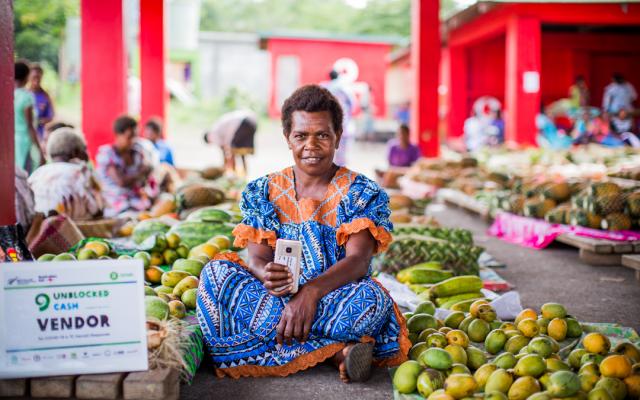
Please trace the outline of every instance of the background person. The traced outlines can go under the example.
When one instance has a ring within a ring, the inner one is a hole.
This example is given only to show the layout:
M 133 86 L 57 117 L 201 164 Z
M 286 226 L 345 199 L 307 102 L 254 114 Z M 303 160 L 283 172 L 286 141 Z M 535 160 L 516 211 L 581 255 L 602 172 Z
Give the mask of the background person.
M 88 165 L 88 156 L 86 143 L 83 137 L 71 128 L 62 127 L 52 132 L 47 143 L 47 155 L 50 162 L 36 169 L 29 179 L 29 183 L 34 193 L 35 211 L 48 216 L 56 214 L 63 214 L 74 220 L 87 220 L 102 216 L 104 205 L 98 182 Z
M 213 261 L 202 270 L 197 302 L 197 315 L 218 376 L 286 376 L 330 359 L 336 364 L 344 381 L 361 381 L 368 378 L 373 358 L 382 365 L 397 365 L 405 360 L 410 345 L 404 321 L 388 293 L 370 277 L 372 255 L 386 249 L 391 240 L 389 216 L 388 196 L 377 184 L 362 175 L 336 165 L 333 160 L 342 132 L 342 109 L 336 98 L 327 90 L 315 84 L 298 88 L 285 102 L 281 111 L 284 137 L 293 155 L 294 166 L 252 181 L 244 191 L 240 205 L 244 218 L 234 231 L 236 247 L 248 247 L 248 265 L 236 257 Z M 274 248 L 277 238 L 300 241 L 303 253 L 298 293 L 290 294 L 292 277 L 285 266 L 274 263 Z
M 336 149 L 335 156 L 336 157 L 335 161 L 337 165 L 344 166 L 347 162 L 347 153 L 348 141 L 351 135 L 350 128 L 351 117 L 353 113 L 354 105 L 355 107 L 354 100 L 345 85 L 341 81 L 338 71 L 332 70 L 329 73 L 330 80 L 322 85 L 338 100 L 343 112 L 342 133 L 338 148 Z
M 152 167 L 142 146 L 136 141 L 137 135 L 137 121 L 130 116 L 124 115 L 116 119 L 113 126 L 114 142 L 100 147 L 96 157 L 96 167 L 101 184 L 106 205 L 104 214 L 108 217 L 115 216 L 126 211 L 143 211 L 149 209 L 151 205 L 151 197 L 147 189 L 147 185 L 153 191 L 156 185 L 151 177 Z
M 246 156 L 254 153 L 254 137 L 257 130 L 257 117 L 251 110 L 237 110 L 222 115 L 213 125 L 212 128 L 204 133 L 203 138 L 205 143 L 219 146 L 223 154 L 225 169 L 238 173 L 236 162 L 236 157 L 240 157 L 243 165 L 243 170 L 242 174 L 246 175 L 248 170 Z
M 410 142 L 410 131 L 407 125 L 402 124 L 397 128 L 396 138 L 389 140 L 388 147 L 387 157 L 390 167 L 410 167 L 420 156 L 420 149 L 415 145 Z
M 572 108 L 577 109 L 581 107 L 586 107 L 589 105 L 590 97 L 589 90 L 585 80 L 582 75 L 578 75 L 575 79 L 574 84 L 570 86 L 569 91 L 569 97 L 570 103 Z
M 154 146 L 158 153 L 160 162 L 175 166 L 173 157 L 173 153 L 170 147 L 163 138 L 163 125 L 161 119 L 158 117 L 152 117 L 145 123 L 144 130 L 144 137 L 153 143 Z
M 637 93 L 632 84 L 625 80 L 625 79 L 620 73 L 614 73 L 612 77 L 612 82 L 606 86 L 604 91 L 602 108 L 605 113 L 613 115 L 617 114 L 622 109 L 633 110 L 633 103 L 637 98 Z
M 37 132 L 34 125 L 34 99 L 33 95 L 26 87 L 30 71 L 29 67 L 27 62 L 20 60 L 15 62 L 14 67 L 15 77 L 14 98 L 14 139 L 15 165 L 28 173 L 30 173 L 45 160 L 44 154 L 39 142 Z
M 47 91 L 42 88 L 41 83 L 43 76 L 43 69 L 39 63 L 32 63 L 30 67 L 29 90 L 33 93 L 35 101 L 35 107 L 37 118 L 37 124 L 36 128 L 39 140 L 44 149 L 45 147 L 45 126 L 54 119 L 54 109 L 53 102 Z

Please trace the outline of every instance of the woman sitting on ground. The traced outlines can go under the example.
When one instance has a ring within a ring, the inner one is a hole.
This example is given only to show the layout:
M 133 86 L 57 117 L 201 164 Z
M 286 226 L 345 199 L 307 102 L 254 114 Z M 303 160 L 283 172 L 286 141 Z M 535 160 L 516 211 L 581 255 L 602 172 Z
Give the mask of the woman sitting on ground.
M 371 276 L 371 256 L 386 249 L 391 240 L 388 201 L 388 196 L 377 184 L 363 176 L 334 164 L 333 160 L 342 132 L 342 111 L 338 102 L 327 90 L 314 84 L 297 89 L 283 105 L 282 120 L 285 139 L 294 159 L 295 165 L 251 182 L 244 191 L 240 205 L 244 220 L 234 231 L 236 247 L 248 247 L 248 264 L 230 253 L 221 255 L 203 270 L 198 294 L 197 315 L 218 376 L 285 376 L 313 366 L 322 361 L 331 360 L 338 366 L 342 381 L 363 381 L 369 376 L 372 360 L 377 365 L 396 365 L 405 360 L 410 345 L 404 319 L 388 294 Z M 291 294 L 292 277 L 286 266 L 274 263 L 274 247 L 278 238 L 301 241 L 303 255 L 297 293 Z
M 35 206 L 35 211 L 40 212 L 47 216 L 55 214 L 64 214 L 75 220 L 86 220 L 101 216 L 104 207 L 98 183 L 87 163 L 88 159 L 87 148 L 84 138 L 71 128 L 59 128 L 50 134 L 47 144 L 47 156 L 51 162 L 38 168 L 29 178 L 29 183 L 34 194 Z
M 149 209 L 151 205 L 151 197 L 154 193 L 156 184 L 150 176 L 152 169 L 142 148 L 136 141 L 137 135 L 137 121 L 129 116 L 121 116 L 115 120 L 113 129 L 115 136 L 114 143 L 101 146 L 96 157 L 98 175 L 103 186 L 103 193 L 106 203 L 105 216 L 111 217 L 127 211 L 143 211 Z

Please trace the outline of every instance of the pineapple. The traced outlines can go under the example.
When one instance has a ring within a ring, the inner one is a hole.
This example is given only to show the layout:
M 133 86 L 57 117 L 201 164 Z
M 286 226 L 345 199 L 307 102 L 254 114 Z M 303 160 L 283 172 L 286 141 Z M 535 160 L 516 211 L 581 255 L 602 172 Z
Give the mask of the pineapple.
M 622 212 L 624 208 L 626 196 L 620 193 L 614 193 L 616 194 L 604 195 L 599 197 L 595 197 L 592 203 L 589 205 L 588 210 L 593 213 L 601 215 L 608 215 L 614 213 Z
M 389 208 L 392 210 L 398 210 L 412 207 L 414 203 L 410 197 L 402 195 L 397 194 L 389 196 Z
M 520 215 L 522 215 L 525 201 L 526 200 L 524 196 L 519 194 L 512 194 L 508 199 L 509 209 L 512 213 Z
M 523 211 L 524 216 L 535 218 L 542 218 L 552 209 L 556 206 L 555 200 L 547 199 L 542 200 L 540 199 L 530 199 L 524 202 Z
M 601 197 L 606 195 L 617 194 L 621 192 L 621 188 L 616 184 L 612 182 L 600 182 L 594 183 L 589 187 L 589 194 L 595 197 Z
M 570 218 L 571 206 L 567 205 L 561 205 L 556 207 L 550 211 L 545 215 L 545 219 L 547 222 L 561 224 L 570 224 Z
M 560 183 L 551 183 L 545 186 L 542 192 L 543 198 L 551 199 L 557 202 L 563 202 L 569 199 L 571 195 L 571 189 L 568 183 L 564 182 Z
M 601 222 L 601 228 L 607 230 L 615 231 L 622 230 L 627 230 L 631 229 L 632 223 L 630 217 L 622 213 L 613 213 L 606 216 Z
M 477 259 L 484 250 L 480 247 L 454 243 L 439 239 L 413 235 L 395 237 L 385 253 L 377 257 L 375 263 L 376 269 L 383 272 L 392 273 L 416 264 L 429 261 L 440 261 L 445 268 L 451 270 L 457 275 L 478 274 L 479 269 Z
M 596 214 L 590 213 L 588 211 L 581 209 L 575 209 L 570 211 L 569 216 L 569 221 L 571 225 L 578 226 L 582 226 L 595 229 L 599 229 L 601 225 L 602 217 Z
M 627 213 L 631 216 L 636 218 L 640 218 L 640 191 L 636 191 L 629 195 L 626 201 L 626 205 Z

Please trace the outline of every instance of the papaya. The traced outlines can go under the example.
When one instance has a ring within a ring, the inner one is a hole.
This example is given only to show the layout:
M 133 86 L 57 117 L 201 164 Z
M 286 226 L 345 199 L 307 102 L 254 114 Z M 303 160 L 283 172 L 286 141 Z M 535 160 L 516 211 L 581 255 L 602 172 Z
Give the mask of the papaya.
M 469 346 L 466 350 L 467 354 L 467 360 L 468 358 L 467 364 L 472 370 L 476 370 L 483 365 L 487 363 L 487 358 L 485 353 L 481 350 L 473 346 Z
M 505 369 L 509 369 L 513 368 L 516 364 L 517 362 L 516 358 L 513 354 L 508 352 L 506 352 L 499 354 L 492 362 L 499 368 Z
M 547 327 L 547 334 L 552 338 L 558 341 L 563 341 L 566 337 L 568 327 L 567 323 L 564 319 L 558 318 L 553 318 L 549 323 Z
M 592 390 L 594 389 L 596 383 L 598 382 L 599 378 L 597 375 L 589 374 L 585 373 L 583 374 L 579 374 L 578 377 L 580 379 L 581 391 L 588 393 Z
M 466 300 L 465 300 L 458 302 L 454 304 L 449 307 L 450 310 L 455 311 L 468 312 L 469 309 L 473 302 L 477 300 L 477 298 Z
M 157 296 L 157 293 L 149 286 L 144 286 L 144 294 L 146 295 L 153 296 Z
M 158 295 L 161 293 L 168 294 L 172 294 L 173 290 L 173 288 L 167 286 L 161 285 L 159 286 L 158 286 L 153 289 Z
M 469 331 L 468 330 L 468 328 L 471 322 L 477 319 L 470 315 L 468 315 L 460 324 L 458 328 L 459 329 L 465 332 Z
M 436 308 L 432 301 L 422 301 L 416 308 L 414 312 L 414 314 L 422 314 L 435 315 Z
M 566 371 L 570 371 L 571 367 L 566 363 L 559 359 L 550 357 L 545 360 L 546 368 L 547 372 L 549 372 L 553 373 L 559 371 L 565 370 Z
M 195 309 L 196 307 L 197 293 L 197 289 L 193 288 L 195 289 L 189 289 L 184 292 L 181 297 L 181 300 L 185 305 L 188 309 Z
M 600 371 L 602 376 L 607 377 L 623 379 L 632 374 L 632 365 L 628 357 L 619 354 L 607 356 L 599 365 Z
M 491 354 L 496 354 L 500 352 L 504 347 L 508 339 L 505 332 L 501 329 L 497 329 L 490 332 L 486 337 L 484 343 L 486 351 Z
M 168 303 L 169 309 L 169 314 L 173 317 L 180 319 L 184 318 L 186 315 L 186 306 L 179 300 L 173 300 Z
M 559 397 L 563 398 L 573 396 L 578 393 L 581 387 L 580 377 L 571 371 L 558 371 L 551 374 L 546 390 L 553 397 Z
M 409 359 L 414 360 L 418 360 L 419 355 L 424 351 L 428 349 L 430 347 L 425 343 L 427 342 L 418 342 L 412 346 L 409 352 Z
M 536 379 L 530 376 L 523 376 L 515 380 L 509 389 L 507 394 L 509 400 L 526 400 L 530 396 L 535 393 L 540 392 L 540 385 Z
M 427 338 L 426 342 L 429 348 L 430 347 L 434 347 L 443 348 L 448 345 L 448 342 L 445 336 L 445 335 L 440 332 L 436 332 L 431 334 L 427 337 Z
M 477 388 L 477 384 L 471 375 L 465 374 L 451 374 L 445 381 L 444 385 L 445 393 L 451 396 L 456 399 L 460 399 L 471 396 Z
M 570 338 L 576 338 L 581 336 L 583 332 L 582 328 L 580 324 L 576 319 L 572 318 L 566 318 L 567 328 L 567 332 L 566 336 Z
M 443 388 L 444 384 L 444 378 L 443 374 L 439 371 L 429 368 L 428 368 L 419 374 L 416 382 L 417 386 L 418 393 L 424 397 L 428 397 L 432 393 L 437 390 Z
M 495 391 L 507 394 L 509 389 L 513 382 L 513 377 L 510 373 L 503 369 L 496 369 L 489 377 L 486 383 L 485 388 L 485 393 L 489 393 Z
M 168 271 L 163 273 L 161 280 L 162 285 L 169 287 L 174 287 L 183 279 L 192 275 L 188 273 L 183 271 Z
M 566 308 L 562 304 L 554 303 L 544 303 L 541 308 L 541 313 L 542 317 L 551 320 L 555 318 L 565 318 L 567 314 Z
M 469 344 L 469 339 L 467 335 L 464 331 L 458 329 L 454 329 L 445 335 L 449 344 L 454 345 L 452 344 L 458 345 L 466 349 Z
M 480 390 L 484 390 L 486 384 L 490 376 L 494 371 L 498 369 L 497 365 L 488 363 L 483 365 L 475 371 L 473 376 L 477 383 Z
M 478 318 L 479 318 L 487 322 L 492 323 L 495 319 L 496 321 L 497 316 L 496 312 L 491 305 L 487 304 L 483 304 L 478 307 Z
M 634 374 L 624 378 L 624 382 L 627 388 L 629 397 L 639 399 L 640 397 L 640 374 Z
M 596 383 L 595 388 L 603 388 L 607 390 L 611 395 L 614 400 L 622 400 L 626 398 L 627 394 L 627 387 L 623 380 L 616 378 L 603 377 Z
M 188 273 L 196 277 L 199 277 L 201 272 L 204 267 L 204 264 L 198 260 L 180 258 L 173 263 L 172 270 L 177 271 L 183 271 Z
M 436 318 L 431 315 L 427 314 L 414 314 L 407 322 L 407 327 L 410 332 L 417 332 L 415 333 L 421 332 L 427 328 L 431 328 L 436 329 L 437 327 L 437 322 Z
M 160 320 L 164 320 L 168 318 L 169 314 L 169 305 L 157 296 L 145 296 L 145 314 L 147 318 L 154 318 Z
M 543 358 L 536 354 L 528 354 L 520 359 L 516 364 L 514 371 L 515 375 L 520 376 L 529 376 L 538 377 L 544 373 L 546 369 L 546 364 Z
M 484 342 L 486 338 L 490 331 L 490 327 L 488 323 L 481 319 L 476 319 L 470 323 L 468 329 L 467 333 L 471 341 L 480 343 Z
M 436 305 L 442 308 L 447 308 L 442 305 L 450 303 L 449 307 L 452 305 L 464 300 L 477 299 L 485 297 L 479 290 L 474 292 L 464 293 L 446 297 L 439 297 L 435 299 Z
M 484 400 L 508 400 L 508 397 L 504 393 L 497 391 L 493 391 L 491 392 L 485 393 L 484 398 Z
M 393 384 L 399 393 L 406 394 L 413 393 L 417 387 L 417 380 L 422 370 L 422 368 L 419 363 L 413 360 L 409 360 L 401 364 L 396 370 L 393 377 Z
M 474 292 L 478 292 L 483 286 L 482 280 L 478 276 L 472 275 L 465 275 L 461 276 L 453 277 L 445 280 L 434 285 L 430 290 L 431 295 L 437 298 L 442 297 L 446 297 L 464 293 Z
M 174 296 L 181 297 L 184 292 L 189 289 L 193 289 L 198 287 L 199 283 L 199 279 L 194 276 L 187 276 L 180 281 L 174 288 L 172 292 Z
M 583 345 L 586 350 L 590 353 L 599 354 L 603 355 L 608 353 L 611 345 L 609 339 L 604 335 L 597 332 L 593 332 L 586 335 L 583 339 Z
M 573 369 L 579 369 L 581 365 L 581 357 L 588 352 L 584 349 L 575 349 L 570 352 L 570 353 L 567 359 L 567 360 Z
M 471 375 L 471 372 L 467 366 L 463 364 L 458 363 L 454 363 L 449 371 L 447 371 L 447 376 L 453 374 L 458 373 Z
M 448 352 L 451 356 L 454 363 L 457 363 L 466 365 L 468 360 L 467 354 L 464 347 L 454 344 L 449 344 L 444 347 L 444 350 Z
M 588 400 L 613 400 L 613 398 L 609 391 L 604 388 L 593 388 L 588 394 Z
M 418 361 L 422 365 L 439 370 L 445 370 L 450 369 L 453 363 L 453 359 L 450 354 L 446 351 L 442 349 L 438 348 L 430 348 L 425 351 L 421 353 Z
M 630 359 L 632 363 L 636 363 L 640 362 L 640 349 L 632 343 L 626 342 L 620 342 L 613 350 L 613 352 L 621 354 L 626 356 Z
M 548 338 L 542 337 L 535 337 L 529 342 L 527 347 L 529 353 L 534 353 L 539 355 L 544 358 L 549 357 L 553 352 L 553 346 L 551 342 Z
M 453 329 L 457 329 L 462 321 L 464 320 L 465 316 L 464 312 L 458 311 L 454 311 L 446 317 L 444 321 L 444 325 Z
M 519 334 L 508 339 L 504 347 L 504 350 L 513 354 L 519 354 L 520 350 L 528 345 L 529 341 L 530 340 L 526 337 Z

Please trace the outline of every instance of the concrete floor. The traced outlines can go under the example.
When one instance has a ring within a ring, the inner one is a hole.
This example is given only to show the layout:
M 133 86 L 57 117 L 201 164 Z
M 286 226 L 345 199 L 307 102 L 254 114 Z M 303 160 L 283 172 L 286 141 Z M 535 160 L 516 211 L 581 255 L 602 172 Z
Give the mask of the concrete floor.
M 561 245 L 538 251 L 506 243 L 486 235 L 488 225 L 475 216 L 454 208 L 446 208 L 434 214 L 443 225 L 466 228 L 473 231 L 476 242 L 487 249 L 495 258 L 507 264 L 507 268 L 498 271 L 500 275 L 516 286 L 524 306 L 538 309 L 543 303 L 552 301 L 564 304 L 569 312 L 583 321 L 594 322 L 616 322 L 640 331 L 640 286 L 635 279 L 632 270 L 622 267 L 594 267 L 583 264 L 578 258 L 578 251 L 574 248 Z M 286 378 L 246 378 L 238 380 L 214 378 L 211 365 L 204 364 L 200 369 L 192 386 L 182 386 L 181 399 L 280 399 L 284 398 L 307 399 L 392 399 L 391 382 L 387 370 L 376 370 L 371 380 L 365 384 L 343 384 L 339 381 L 337 372 L 332 366 L 322 365 Z

